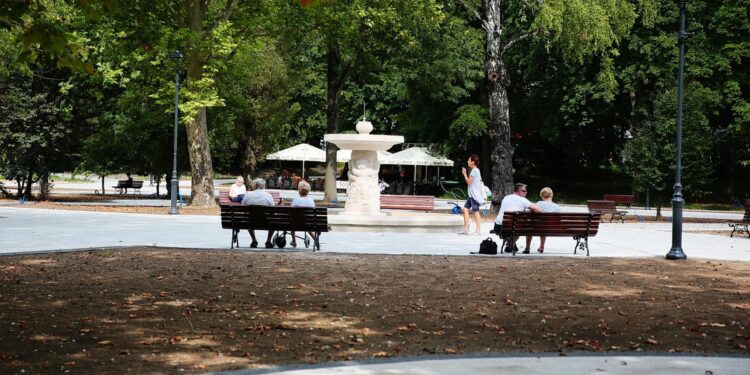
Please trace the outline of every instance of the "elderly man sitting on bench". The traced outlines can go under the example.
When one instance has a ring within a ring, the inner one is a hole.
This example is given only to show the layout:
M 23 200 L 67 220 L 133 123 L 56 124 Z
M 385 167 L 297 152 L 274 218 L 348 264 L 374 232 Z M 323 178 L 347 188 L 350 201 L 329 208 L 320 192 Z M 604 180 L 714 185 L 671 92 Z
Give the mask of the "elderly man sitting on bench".
M 251 191 L 245 194 L 241 204 L 244 206 L 250 205 L 263 206 L 275 206 L 273 198 L 269 193 L 265 191 L 265 179 L 257 178 L 251 182 Z M 248 230 L 252 239 L 250 247 L 253 248 L 257 248 L 258 243 L 255 236 L 254 230 Z M 273 248 L 273 244 L 271 240 L 272 239 L 273 231 L 268 231 L 268 236 L 265 245 L 266 248 Z
M 528 209 L 537 213 L 542 212 L 541 208 L 538 205 L 531 202 L 526 198 L 527 190 L 527 185 L 522 183 L 516 183 L 514 186 L 514 193 L 508 195 L 503 198 L 497 217 L 495 221 L 494 228 L 491 232 L 500 235 L 503 221 L 503 216 L 505 212 L 522 212 Z M 507 243 L 508 244 L 504 250 L 506 252 L 513 252 L 512 246 L 517 248 L 515 244 L 519 237 L 517 236 Z M 526 248 L 523 253 L 528 254 L 530 249 Z

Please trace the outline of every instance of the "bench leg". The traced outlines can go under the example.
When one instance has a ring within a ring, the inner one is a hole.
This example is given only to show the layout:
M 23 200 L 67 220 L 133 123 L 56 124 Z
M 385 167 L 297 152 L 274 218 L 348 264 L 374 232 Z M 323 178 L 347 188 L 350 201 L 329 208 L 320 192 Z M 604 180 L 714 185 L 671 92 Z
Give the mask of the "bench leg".
M 235 243 L 239 249 L 238 235 L 239 231 L 240 230 L 234 229 L 232 229 L 232 238 L 231 247 L 233 250 Z
M 503 254 L 505 249 L 506 239 L 502 237 L 499 238 L 503 241 L 502 242 L 499 251 L 502 255 Z
M 748 229 L 748 225 L 746 224 L 737 224 L 729 223 L 728 225 L 733 228 L 733 230 L 729 237 L 733 237 L 734 233 L 740 234 L 744 233 L 748 235 L 749 239 L 750 237 L 750 232 Z
M 314 237 L 313 239 L 314 241 L 313 252 L 318 251 L 320 251 L 320 244 L 319 240 L 321 233 L 322 232 L 316 232 Z
M 576 244 L 574 250 L 574 254 L 576 254 L 579 249 L 583 252 L 584 248 L 587 256 L 591 255 L 589 253 L 588 240 L 587 236 L 575 236 L 574 239 L 576 240 Z

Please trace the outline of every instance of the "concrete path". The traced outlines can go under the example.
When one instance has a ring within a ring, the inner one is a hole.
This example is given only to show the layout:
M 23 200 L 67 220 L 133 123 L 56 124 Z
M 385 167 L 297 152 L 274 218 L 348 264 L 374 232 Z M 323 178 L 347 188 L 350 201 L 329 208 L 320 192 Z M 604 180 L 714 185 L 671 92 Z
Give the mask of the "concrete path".
M 244 375 L 267 374 L 292 375 L 449 375 L 457 374 L 494 375 L 579 374 L 659 375 L 747 375 L 750 371 L 750 357 L 715 357 L 656 355 L 645 355 L 639 354 L 605 355 L 595 356 L 589 355 L 560 357 L 559 355 L 543 354 L 539 356 L 523 355 L 508 355 L 500 357 L 485 357 L 477 356 L 458 358 L 434 358 L 436 357 L 399 359 L 392 361 L 348 362 L 314 366 L 231 371 L 219 373 L 225 375 Z
M 230 248 L 230 231 L 222 229 L 218 216 L 129 214 L 6 207 L 0 207 L 0 254 L 77 249 L 97 247 L 126 246 L 156 246 L 198 248 Z M 324 233 L 321 238 L 322 252 L 385 254 L 468 255 L 470 251 L 477 251 L 480 241 L 489 236 L 492 223 L 483 223 L 481 236 L 446 234 L 334 232 Z M 622 257 L 663 257 L 671 246 L 671 223 L 603 223 L 597 236 L 589 240 L 591 256 Z M 707 230 L 728 230 L 726 224 L 699 224 L 685 223 L 682 247 L 690 258 L 697 258 L 750 261 L 750 239 L 743 237 L 730 238 L 726 236 L 696 233 Z M 573 256 L 574 241 L 568 238 L 549 238 L 543 255 L 536 252 L 538 237 L 532 243 L 532 254 L 519 256 L 534 257 Z M 240 233 L 241 249 L 248 249 L 250 240 L 248 233 Z M 259 231 L 258 238 L 265 238 L 265 232 Z

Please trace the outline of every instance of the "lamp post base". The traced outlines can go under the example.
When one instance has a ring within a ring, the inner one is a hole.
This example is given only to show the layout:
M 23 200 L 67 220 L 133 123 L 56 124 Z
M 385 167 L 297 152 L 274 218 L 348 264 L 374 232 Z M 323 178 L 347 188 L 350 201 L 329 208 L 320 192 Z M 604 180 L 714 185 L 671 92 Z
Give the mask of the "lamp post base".
M 179 212 L 177 208 L 177 194 L 178 182 L 175 176 L 177 174 L 173 172 L 173 176 L 171 182 L 171 202 L 169 214 L 171 215 L 175 215 L 179 214 Z
M 686 254 L 683 252 L 682 248 L 678 247 L 674 247 L 670 249 L 670 250 L 666 255 L 666 259 L 673 260 L 686 260 L 687 258 Z

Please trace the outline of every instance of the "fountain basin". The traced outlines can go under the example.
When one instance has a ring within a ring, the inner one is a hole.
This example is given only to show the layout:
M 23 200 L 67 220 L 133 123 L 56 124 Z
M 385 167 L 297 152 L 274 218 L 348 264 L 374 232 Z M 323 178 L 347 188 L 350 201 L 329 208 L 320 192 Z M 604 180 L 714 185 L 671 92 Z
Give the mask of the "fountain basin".
M 326 134 L 324 137 L 324 141 L 336 144 L 340 149 L 370 151 L 382 151 L 387 150 L 397 144 L 404 143 L 404 136 L 364 134 Z
M 463 220 L 461 216 L 452 214 L 430 213 L 407 211 L 382 210 L 380 215 L 362 215 L 350 214 L 340 210 L 329 210 L 328 223 L 332 231 L 351 232 L 392 232 L 425 233 L 457 233 L 463 229 Z

